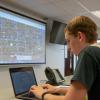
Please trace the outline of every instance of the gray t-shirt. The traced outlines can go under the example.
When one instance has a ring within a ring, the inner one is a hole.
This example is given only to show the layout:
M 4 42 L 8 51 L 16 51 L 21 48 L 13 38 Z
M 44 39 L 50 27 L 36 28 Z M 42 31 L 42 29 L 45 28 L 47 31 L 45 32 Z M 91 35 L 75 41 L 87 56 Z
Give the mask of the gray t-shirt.
M 89 46 L 83 49 L 80 53 L 78 57 L 78 60 L 74 74 L 71 80 L 71 82 L 75 81 L 76 80 L 78 81 L 86 87 L 88 91 L 88 100 L 100 100 L 100 47 L 96 45 L 96 46 L 94 45 L 90 45 L 92 46 Z

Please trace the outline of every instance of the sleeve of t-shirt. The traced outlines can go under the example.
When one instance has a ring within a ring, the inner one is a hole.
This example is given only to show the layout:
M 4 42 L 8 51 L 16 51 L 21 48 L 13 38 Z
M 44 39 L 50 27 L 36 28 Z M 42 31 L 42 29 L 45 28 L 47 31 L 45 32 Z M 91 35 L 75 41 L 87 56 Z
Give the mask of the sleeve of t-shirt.
M 83 52 L 79 57 L 78 60 L 74 74 L 71 80 L 71 84 L 73 81 L 78 81 L 82 84 L 88 89 L 90 89 L 92 85 L 94 80 L 95 80 L 96 74 L 96 66 L 95 68 L 96 65 L 94 60 L 93 57 L 90 56 L 87 52 Z

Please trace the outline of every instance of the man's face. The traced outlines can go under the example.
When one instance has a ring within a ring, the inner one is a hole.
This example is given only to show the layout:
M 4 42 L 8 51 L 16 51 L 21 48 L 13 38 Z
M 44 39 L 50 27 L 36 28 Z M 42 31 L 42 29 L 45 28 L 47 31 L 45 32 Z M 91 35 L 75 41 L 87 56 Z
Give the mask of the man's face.
M 80 44 L 79 37 L 77 35 L 76 37 L 72 35 L 67 35 L 66 33 L 65 38 L 67 42 L 68 47 L 73 54 L 78 55 L 80 51 Z

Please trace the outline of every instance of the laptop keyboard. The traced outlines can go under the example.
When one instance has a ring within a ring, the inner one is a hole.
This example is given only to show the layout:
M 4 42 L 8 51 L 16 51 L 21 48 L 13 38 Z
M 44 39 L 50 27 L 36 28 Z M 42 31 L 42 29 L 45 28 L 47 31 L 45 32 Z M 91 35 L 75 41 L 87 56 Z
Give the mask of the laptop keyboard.
M 32 93 L 26 93 L 21 96 L 25 97 L 29 97 L 32 98 L 36 96 Z

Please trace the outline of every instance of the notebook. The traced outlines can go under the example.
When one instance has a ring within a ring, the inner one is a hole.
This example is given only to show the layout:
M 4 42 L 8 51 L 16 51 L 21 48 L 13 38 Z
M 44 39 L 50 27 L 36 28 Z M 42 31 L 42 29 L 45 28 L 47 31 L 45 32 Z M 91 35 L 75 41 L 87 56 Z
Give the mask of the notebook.
M 21 67 L 19 68 L 9 68 L 10 75 L 13 88 L 15 95 L 16 98 L 26 100 L 35 100 L 35 96 L 33 94 L 29 94 L 29 90 L 32 85 L 37 85 L 36 79 L 33 68 L 31 67 Z

